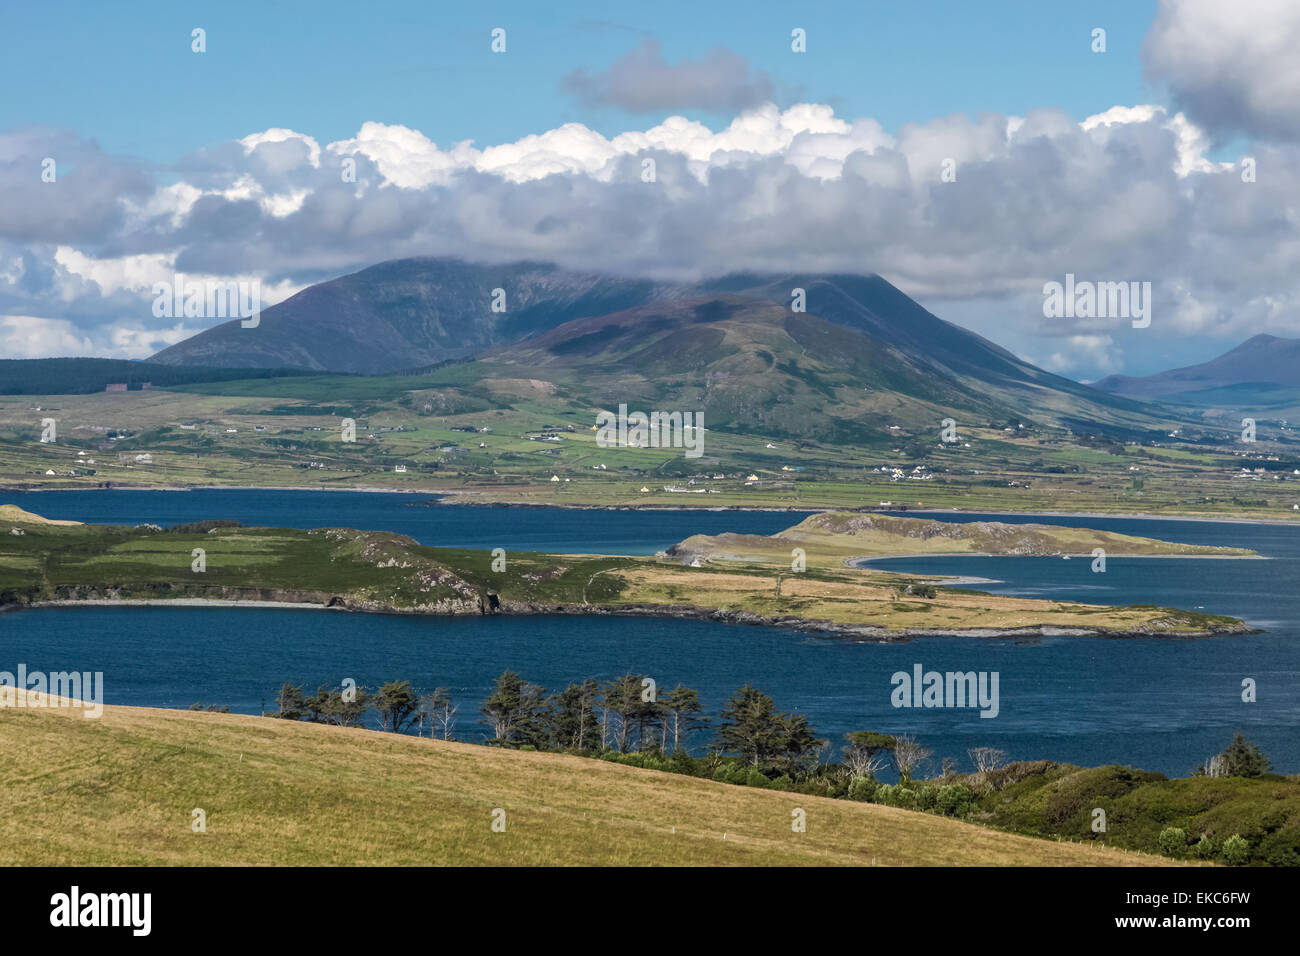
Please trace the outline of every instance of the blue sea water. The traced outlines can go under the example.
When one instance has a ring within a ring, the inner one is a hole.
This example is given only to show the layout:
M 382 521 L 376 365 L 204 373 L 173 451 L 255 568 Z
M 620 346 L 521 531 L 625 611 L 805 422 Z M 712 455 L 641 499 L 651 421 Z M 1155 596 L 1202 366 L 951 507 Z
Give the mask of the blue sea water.
M 847 730 L 911 732 L 940 759 L 950 755 L 965 767 L 967 748 L 992 744 L 1016 759 L 1048 758 L 1086 765 L 1122 763 L 1183 776 L 1241 730 L 1261 745 L 1281 772 L 1300 772 L 1300 526 L 1126 519 L 981 516 L 986 519 L 1070 524 L 1191 542 L 1255 548 L 1269 560 L 1109 558 L 1105 574 L 1092 573 L 1089 560 L 966 557 L 895 559 L 875 566 L 917 572 L 971 575 L 997 580 L 981 590 L 1108 604 L 1153 603 L 1235 615 L 1264 630 L 1254 635 L 1191 640 L 1058 637 L 1032 640 L 935 637 L 888 645 L 805 635 L 783 629 L 658 619 L 556 617 L 441 619 L 270 609 L 200 608 L 60 608 L 0 614 L 0 668 L 103 670 L 107 703 L 183 708 L 201 700 L 252 714 L 271 706 L 281 682 L 337 685 L 346 676 L 370 687 L 391 679 L 409 679 L 421 690 L 448 685 L 461 707 L 456 737 L 482 740 L 477 710 L 495 676 L 509 668 L 552 690 L 588 676 L 607 679 L 629 671 L 651 675 L 663 689 L 681 682 L 697 688 L 710 711 L 746 681 L 772 694 L 780 708 L 806 713 L 815 729 L 838 749 Z M 152 492 L 108 491 L 8 495 L 1 499 L 51 517 L 113 523 L 176 523 L 210 517 L 292 527 L 342 525 L 400 530 L 428 544 L 645 554 L 699 531 L 771 533 L 802 518 L 790 513 L 581 511 L 454 506 L 406 507 L 407 495 L 252 491 Z M 999 715 L 981 719 L 978 709 L 899 709 L 891 706 L 892 673 L 931 670 L 987 671 L 999 674 Z M 1242 702 L 1242 680 L 1255 681 L 1257 701 Z M 979 516 L 939 515 L 950 520 L 976 520 Z

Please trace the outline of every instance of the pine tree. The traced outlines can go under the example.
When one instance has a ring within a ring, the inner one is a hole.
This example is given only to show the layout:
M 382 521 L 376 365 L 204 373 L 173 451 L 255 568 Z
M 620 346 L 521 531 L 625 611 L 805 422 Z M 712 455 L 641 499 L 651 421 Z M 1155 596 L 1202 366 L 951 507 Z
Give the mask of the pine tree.
M 391 681 L 381 686 L 377 692 L 374 701 L 374 706 L 380 717 L 381 729 L 394 733 L 406 731 L 420 717 L 420 700 L 410 681 Z
M 1222 755 L 1226 776 L 1258 777 L 1271 770 L 1271 762 L 1256 744 L 1249 742 L 1239 730 Z
M 675 688 L 660 696 L 660 705 L 664 715 L 663 725 L 663 749 L 668 749 L 667 738 L 671 736 L 671 751 L 676 754 L 681 748 L 683 738 L 692 732 L 704 728 L 708 723 L 708 716 L 703 716 L 698 691 L 685 687 L 679 683 Z

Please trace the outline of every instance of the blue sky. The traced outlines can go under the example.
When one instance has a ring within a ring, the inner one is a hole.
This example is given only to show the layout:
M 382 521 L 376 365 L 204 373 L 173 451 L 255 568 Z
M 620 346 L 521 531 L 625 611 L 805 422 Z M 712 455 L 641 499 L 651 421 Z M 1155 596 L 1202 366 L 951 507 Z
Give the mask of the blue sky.
M 951 113 L 991 111 L 1019 115 L 1034 107 L 1059 107 L 1077 118 L 1150 99 L 1137 51 L 1154 13 L 1153 0 L 1089 3 L 1018 0 L 986 4 L 942 0 L 814 3 L 720 2 L 462 4 L 427 0 L 166 2 L 82 3 L 47 0 L 1 6 L 0 128 L 32 123 L 68 127 L 97 140 L 105 150 L 167 163 L 197 149 L 271 127 L 289 127 L 327 142 L 352 136 L 365 120 L 415 126 L 440 144 L 469 139 L 484 144 L 506 142 L 575 120 L 611 136 L 628 128 L 629 113 L 611 108 L 591 109 L 561 91 L 561 79 L 578 66 L 603 67 L 647 36 L 656 37 L 669 60 L 698 56 L 723 45 L 774 76 L 780 106 L 803 100 L 832 104 L 841 116 L 874 116 L 887 130 Z M 1093 27 L 1107 28 L 1107 55 L 1092 55 L 1087 40 Z M 489 53 L 489 30 L 507 29 L 507 55 Z M 189 50 L 193 27 L 207 30 L 208 52 L 200 58 Z M 808 53 L 796 56 L 789 48 L 794 26 L 808 31 Z M 715 127 L 731 117 L 692 110 L 690 115 Z M 636 117 L 644 126 L 678 111 Z
M 159 322 L 149 312 L 151 284 L 177 274 L 260 280 L 268 305 L 320 280 L 403 255 L 456 255 L 475 260 L 548 259 L 576 268 L 683 278 L 738 270 L 879 272 L 929 308 L 1052 370 L 1087 381 L 1115 372 L 1140 374 L 1209 359 L 1258 332 L 1300 336 L 1300 274 L 1300 4 L 1289 0 L 921 0 L 917 2 L 460 4 L 419 1 L 46 2 L 0 6 L 0 355 L 148 355 L 215 322 Z M 1050 321 L 1042 315 L 1043 284 L 1065 277 L 1152 283 L 1155 320 L 1141 331 L 1113 319 Z M 639 188 L 645 161 L 658 162 L 657 188 Z M 791 29 L 806 31 L 807 53 L 791 52 Z M 490 32 L 506 29 L 506 54 L 492 53 Z M 206 53 L 191 52 L 193 28 L 206 30 Z M 961 175 L 941 184 L 938 169 L 951 158 Z M 1106 30 L 1106 53 L 1091 50 L 1096 27 Z M 1259 161 L 1259 178 L 1245 179 L 1243 163 Z

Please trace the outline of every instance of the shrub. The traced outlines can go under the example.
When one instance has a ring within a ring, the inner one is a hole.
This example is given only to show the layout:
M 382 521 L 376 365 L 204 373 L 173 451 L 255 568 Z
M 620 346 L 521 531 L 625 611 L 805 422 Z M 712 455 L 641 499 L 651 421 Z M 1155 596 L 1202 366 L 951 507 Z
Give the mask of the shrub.
M 1172 856 L 1180 856 L 1186 848 L 1187 842 L 1186 832 L 1182 828 L 1174 827 L 1166 827 L 1159 832 L 1158 843 L 1162 852 Z
M 964 816 L 968 814 L 974 799 L 974 795 L 970 788 L 962 784 L 950 784 L 938 788 L 936 795 L 935 806 L 942 814 L 950 816 Z
M 1244 865 L 1250 857 L 1250 847 L 1247 841 L 1237 834 L 1233 834 L 1225 840 L 1222 849 L 1224 859 L 1231 865 L 1237 866 Z
M 699 774 L 698 762 L 683 750 L 678 750 L 672 756 L 669 762 L 673 771 L 679 773 L 693 775 Z
M 925 811 L 932 811 L 936 807 L 938 787 L 923 785 L 915 788 L 915 805 L 917 809 Z
M 848 799 L 858 801 L 870 802 L 876 797 L 881 786 L 878 782 L 870 777 L 860 776 L 853 778 L 850 782 L 847 795 Z
M 1212 859 L 1217 852 L 1218 848 L 1214 840 L 1207 835 L 1202 835 L 1201 839 L 1193 846 L 1193 853 L 1198 859 L 1207 860 Z
M 876 794 L 876 802 L 889 806 L 910 809 L 915 807 L 917 797 L 916 790 L 901 785 L 881 785 Z

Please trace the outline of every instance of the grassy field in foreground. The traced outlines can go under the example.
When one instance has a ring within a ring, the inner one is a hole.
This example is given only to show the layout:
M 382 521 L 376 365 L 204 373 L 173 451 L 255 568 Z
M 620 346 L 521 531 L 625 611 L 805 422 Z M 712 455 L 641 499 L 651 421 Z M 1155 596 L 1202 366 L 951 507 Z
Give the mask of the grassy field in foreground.
M 572 756 L 523 752 L 249 716 L 108 706 L 100 719 L 87 719 L 76 709 L 0 709 L 0 750 L 6 754 L 5 812 L 0 815 L 0 863 L 7 865 L 365 865 L 576 865 L 1170 865 L 1168 858 L 1013 835 L 937 816 L 874 805 L 747 788 Z M 791 811 L 806 810 L 807 832 L 793 833 Z M 206 811 L 206 833 L 191 832 L 193 809 Z M 505 810 L 506 832 L 492 832 L 493 809 Z

